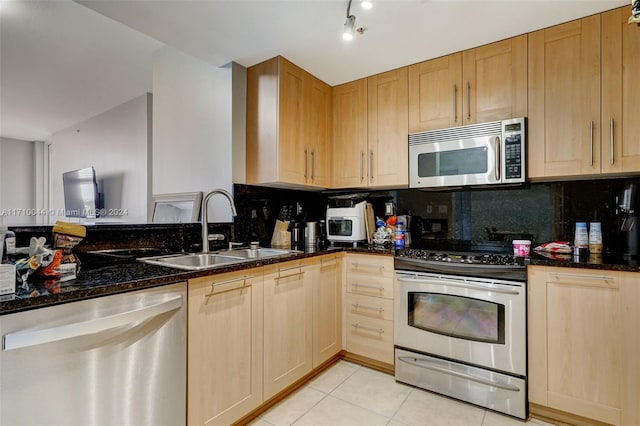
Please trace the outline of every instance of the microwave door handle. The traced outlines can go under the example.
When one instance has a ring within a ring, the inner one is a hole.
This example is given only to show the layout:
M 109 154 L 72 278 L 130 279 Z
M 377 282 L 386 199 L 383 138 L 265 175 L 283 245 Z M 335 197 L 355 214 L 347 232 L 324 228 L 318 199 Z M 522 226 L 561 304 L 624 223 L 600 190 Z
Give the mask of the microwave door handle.
M 501 177 L 501 144 L 500 137 L 496 137 L 495 141 L 496 143 L 495 147 L 496 151 L 496 158 L 495 173 L 496 181 L 500 183 Z

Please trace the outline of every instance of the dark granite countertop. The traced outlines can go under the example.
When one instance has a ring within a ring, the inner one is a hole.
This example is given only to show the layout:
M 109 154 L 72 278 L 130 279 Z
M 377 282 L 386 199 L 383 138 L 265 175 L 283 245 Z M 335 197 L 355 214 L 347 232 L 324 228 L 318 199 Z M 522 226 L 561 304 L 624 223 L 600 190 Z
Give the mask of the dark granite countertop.
M 309 250 L 285 256 L 258 260 L 198 271 L 189 271 L 153 265 L 137 261 L 130 261 L 119 264 L 92 269 L 82 269 L 76 279 L 47 286 L 39 284 L 30 284 L 28 289 L 19 288 L 15 294 L 0 296 L 0 315 L 7 314 L 54 305 L 169 284 L 204 276 L 237 271 L 277 263 L 323 255 L 340 251 L 387 256 L 394 256 L 393 248 L 383 248 L 370 246 L 354 248 L 334 248 L 318 250 Z M 587 257 L 575 260 L 570 256 L 559 259 L 551 259 L 533 252 L 529 265 L 538 266 L 564 267 L 631 272 L 640 272 L 640 266 L 637 262 L 617 260 L 605 257 Z
M 562 255 L 549 258 L 537 253 L 532 253 L 529 264 L 533 266 L 542 266 L 563 267 L 611 271 L 632 272 L 640 272 L 640 261 L 626 260 L 605 255 L 596 255 L 577 257 L 570 255 Z
M 343 251 L 390 256 L 394 254 L 393 249 L 388 249 L 372 247 L 361 247 L 357 248 L 339 248 L 323 250 L 310 250 L 276 258 L 270 258 L 218 267 L 214 269 L 195 271 L 189 271 L 166 267 L 152 265 L 138 261 L 130 261 L 94 269 L 82 269 L 76 279 L 64 282 L 57 282 L 53 285 L 29 284 L 28 289 L 18 288 L 15 294 L 0 296 L 0 315 L 8 314 L 33 309 L 54 305 L 158 286 L 184 281 L 198 277 L 230 272 L 298 259 L 302 259 L 326 254 L 338 251 Z

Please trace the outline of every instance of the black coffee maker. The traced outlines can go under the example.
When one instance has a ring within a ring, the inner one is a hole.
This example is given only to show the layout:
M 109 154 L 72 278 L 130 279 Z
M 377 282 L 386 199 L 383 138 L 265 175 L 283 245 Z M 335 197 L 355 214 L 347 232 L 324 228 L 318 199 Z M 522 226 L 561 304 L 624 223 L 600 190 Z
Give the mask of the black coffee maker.
M 624 187 L 617 198 L 617 210 L 620 251 L 625 260 L 637 260 L 639 256 L 640 226 L 640 183 L 630 183 Z

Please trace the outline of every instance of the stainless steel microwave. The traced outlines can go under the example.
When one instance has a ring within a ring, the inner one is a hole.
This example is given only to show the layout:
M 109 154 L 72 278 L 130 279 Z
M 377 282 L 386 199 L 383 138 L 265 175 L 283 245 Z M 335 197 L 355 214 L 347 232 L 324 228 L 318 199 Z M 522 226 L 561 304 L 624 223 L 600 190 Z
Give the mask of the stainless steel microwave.
M 526 172 L 526 117 L 512 119 L 417 133 L 409 134 L 409 188 L 432 188 L 458 187 L 474 185 L 520 184 L 525 182 Z

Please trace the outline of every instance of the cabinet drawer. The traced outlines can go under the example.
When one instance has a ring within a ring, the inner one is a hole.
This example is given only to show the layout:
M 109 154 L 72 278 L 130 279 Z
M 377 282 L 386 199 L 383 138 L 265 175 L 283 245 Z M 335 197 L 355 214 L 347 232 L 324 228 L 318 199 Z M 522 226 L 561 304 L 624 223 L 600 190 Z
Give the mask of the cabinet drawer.
M 376 255 L 359 255 L 349 254 L 346 258 L 346 273 L 348 277 L 354 274 L 361 274 L 389 278 L 393 278 L 394 268 L 394 262 L 393 257 L 389 257 Z
M 350 314 L 385 320 L 389 321 L 393 321 L 393 300 L 355 294 L 349 293 L 345 293 L 345 303 L 346 311 Z
M 346 351 L 390 364 L 394 363 L 393 330 L 393 322 L 359 315 L 347 314 L 346 329 Z
M 358 274 L 348 274 L 346 281 L 346 292 L 355 294 L 378 297 L 389 299 L 393 299 L 393 278 L 378 275 Z

